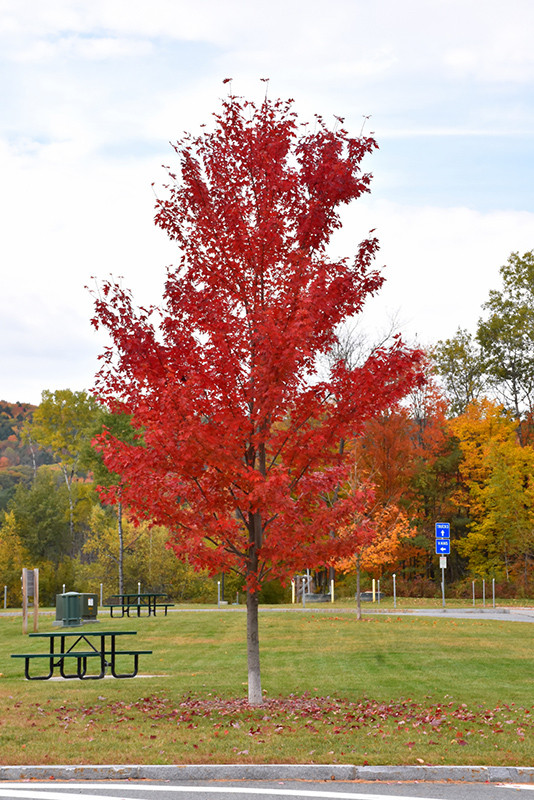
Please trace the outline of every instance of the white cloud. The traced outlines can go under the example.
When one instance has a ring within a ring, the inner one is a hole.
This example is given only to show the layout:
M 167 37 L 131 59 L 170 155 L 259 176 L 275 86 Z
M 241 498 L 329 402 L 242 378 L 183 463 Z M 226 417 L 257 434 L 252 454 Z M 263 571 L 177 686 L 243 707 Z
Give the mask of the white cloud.
M 522 139 L 518 171 L 497 171 L 497 161 L 515 150 L 509 135 L 531 132 L 534 120 L 529 81 L 534 78 L 531 32 L 534 26 L 534 4 L 529 0 L 375 0 L 224 0 L 0 0 L 0 56 L 9 79 L 0 77 L 3 105 L 0 115 L 0 210 L 3 226 L 0 255 L 5 278 L 0 296 L 0 342 L 11 340 L 0 365 L 0 398 L 38 401 L 41 388 L 84 388 L 91 382 L 101 341 L 90 330 L 91 300 L 83 288 L 91 276 L 124 275 L 124 282 L 143 303 L 160 297 L 165 265 L 176 259 L 173 247 L 154 226 L 151 182 L 165 182 L 160 165 L 174 158 L 167 142 L 209 120 L 228 90 L 221 79 L 233 76 L 232 92 L 261 101 L 265 88 L 260 77 L 270 77 L 269 95 L 296 98 L 296 109 L 304 119 L 335 113 L 346 117 L 349 130 L 359 132 L 363 115 L 374 115 L 367 129 L 379 129 L 379 139 L 403 139 L 396 147 L 385 147 L 370 168 L 378 169 L 374 195 L 353 205 L 337 244 L 343 254 L 351 253 L 369 228 L 376 228 L 382 247 L 377 264 L 387 263 L 385 290 L 369 303 L 368 322 L 381 328 L 386 315 L 399 311 L 409 338 L 418 334 L 423 341 L 451 336 L 458 325 L 473 327 L 489 289 L 497 284 L 499 267 L 512 251 L 534 248 L 532 195 L 520 192 L 532 165 L 527 136 Z M 481 182 L 488 210 L 457 207 L 461 194 L 447 165 L 455 157 L 454 175 Z M 498 211 L 502 196 L 510 198 L 517 211 Z M 452 147 L 460 136 L 470 139 L 470 148 Z M 461 162 L 467 149 L 477 169 Z M 392 203 L 390 198 L 404 193 L 405 202 Z
M 374 227 L 381 246 L 376 262 L 377 267 L 385 263 L 384 275 L 387 280 L 379 295 L 368 302 L 364 318 L 367 325 L 381 329 L 387 319 L 397 316 L 403 324 L 403 334 L 410 340 L 418 339 L 424 345 L 452 336 L 458 327 L 473 329 L 482 313 L 481 306 L 487 300 L 489 290 L 500 285 L 499 269 L 513 251 L 526 252 L 534 248 L 534 212 L 495 211 L 484 213 L 468 208 L 413 207 L 368 198 L 354 205 L 346 214 L 344 228 L 336 238 L 336 251 L 345 254 L 354 252 L 354 243 L 365 237 L 368 230 Z
M 53 61 L 55 59 L 76 58 L 85 59 L 91 61 L 117 59 L 126 57 L 130 58 L 149 55 L 153 48 L 153 44 L 148 40 L 107 37 L 85 37 L 69 35 L 50 39 L 40 39 L 31 41 L 27 47 L 23 47 L 13 55 L 13 61 L 24 63 Z

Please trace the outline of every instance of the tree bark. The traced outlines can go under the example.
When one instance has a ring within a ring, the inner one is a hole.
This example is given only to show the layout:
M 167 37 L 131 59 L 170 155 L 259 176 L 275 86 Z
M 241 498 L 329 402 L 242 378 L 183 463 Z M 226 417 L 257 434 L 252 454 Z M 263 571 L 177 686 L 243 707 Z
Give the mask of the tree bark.
M 122 521 L 122 503 L 120 499 L 117 505 L 117 525 L 119 544 L 119 557 L 118 561 L 119 579 L 119 594 L 123 594 L 124 578 L 123 580 L 124 548 L 123 530 Z
M 252 592 L 247 587 L 247 649 L 248 671 L 248 700 L 251 705 L 262 705 L 263 699 L 261 684 L 260 663 L 259 640 L 258 609 L 258 592 Z
M 68 494 L 69 512 L 69 523 L 71 542 L 71 548 L 74 548 L 75 544 L 74 537 L 74 505 L 72 495 L 72 481 L 74 473 L 74 467 L 70 473 L 70 477 L 64 464 L 61 464 Z
M 357 563 L 356 575 L 357 581 L 357 587 L 356 591 L 357 599 L 357 620 L 361 620 L 362 616 L 361 609 L 361 603 L 360 580 L 360 559 L 358 556 Z

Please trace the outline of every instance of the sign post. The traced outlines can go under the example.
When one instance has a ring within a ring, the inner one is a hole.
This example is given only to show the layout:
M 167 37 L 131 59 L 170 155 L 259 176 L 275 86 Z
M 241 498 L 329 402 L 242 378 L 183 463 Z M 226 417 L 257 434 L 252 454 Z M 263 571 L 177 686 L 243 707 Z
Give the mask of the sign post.
M 28 612 L 29 598 L 31 597 L 33 601 L 33 631 L 37 632 L 38 628 L 39 590 L 39 572 L 38 568 L 32 570 L 23 567 L 22 576 L 22 596 L 23 618 L 23 634 L 27 634 L 28 624 Z
M 440 556 L 440 564 L 442 575 L 441 585 L 442 587 L 442 605 L 445 609 L 445 571 L 447 560 L 445 557 L 450 554 L 450 523 L 435 523 L 436 550 L 436 554 Z

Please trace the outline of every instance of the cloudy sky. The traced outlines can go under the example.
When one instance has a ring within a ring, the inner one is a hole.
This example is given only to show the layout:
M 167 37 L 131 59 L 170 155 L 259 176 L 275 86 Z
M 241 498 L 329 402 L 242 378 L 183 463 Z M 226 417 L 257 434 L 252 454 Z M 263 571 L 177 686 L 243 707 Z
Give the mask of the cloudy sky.
M 489 289 L 498 286 L 498 270 L 512 252 L 534 249 L 534 2 L 523 0 L 268 0 L 0 0 L 0 400 L 39 402 L 42 389 L 90 389 L 103 341 L 90 329 L 91 299 L 86 287 L 93 277 L 122 276 L 140 302 L 158 301 L 166 264 L 176 263 L 176 252 L 153 223 L 154 189 L 166 179 L 161 166 L 173 159 L 169 141 L 209 120 L 227 91 L 221 80 L 231 76 L 233 92 L 261 101 L 267 76 L 270 96 L 293 97 L 301 118 L 344 116 L 347 129 L 357 135 L 366 116 L 365 131 L 374 133 L 381 148 L 366 166 L 374 173 L 373 194 L 346 210 L 345 225 L 334 246 L 348 256 L 372 227 L 382 243 L 377 265 L 385 264 L 386 286 L 364 316 L 371 336 L 395 315 L 407 340 L 428 344 L 453 335 L 458 326 L 474 328 Z

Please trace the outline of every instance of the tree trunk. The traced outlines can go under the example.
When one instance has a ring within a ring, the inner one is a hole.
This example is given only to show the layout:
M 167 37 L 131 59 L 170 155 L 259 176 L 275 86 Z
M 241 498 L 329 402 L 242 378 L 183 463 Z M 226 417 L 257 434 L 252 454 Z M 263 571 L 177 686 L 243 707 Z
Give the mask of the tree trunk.
M 74 522 L 74 505 L 72 495 L 72 485 L 73 471 L 71 471 L 69 478 L 66 468 L 63 464 L 62 469 L 68 493 L 69 513 L 69 523 L 71 542 L 71 547 L 76 555 L 75 547 Z
M 356 591 L 357 599 L 357 620 L 361 620 L 362 616 L 361 609 L 361 605 L 360 582 L 360 560 L 358 557 L 357 562 L 356 576 L 357 582 L 357 587 Z
M 28 442 L 30 449 L 32 461 L 33 481 L 35 481 L 37 474 L 37 468 L 35 450 L 33 442 L 31 438 L 32 437 L 28 437 Z
M 262 705 L 263 699 L 261 684 L 260 663 L 259 640 L 258 609 L 258 592 L 252 592 L 247 587 L 247 649 L 248 671 L 248 700 L 251 705 Z
M 123 578 L 124 542 L 123 538 L 122 515 L 122 503 L 119 499 L 117 506 L 117 524 L 119 543 L 119 556 L 118 560 L 119 578 L 119 594 L 123 594 Z

